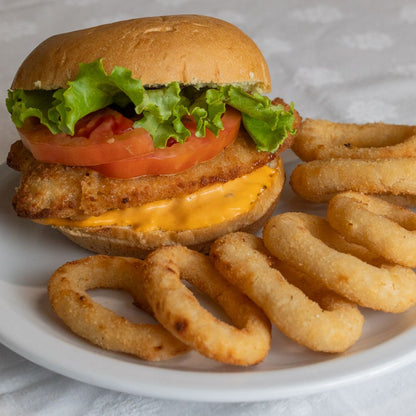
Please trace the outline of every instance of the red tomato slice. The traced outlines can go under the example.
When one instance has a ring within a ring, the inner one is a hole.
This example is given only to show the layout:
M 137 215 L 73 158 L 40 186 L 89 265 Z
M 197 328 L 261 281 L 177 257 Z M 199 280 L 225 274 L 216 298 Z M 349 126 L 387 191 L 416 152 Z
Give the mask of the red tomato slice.
M 49 163 L 56 163 L 73 166 L 92 166 L 111 162 L 150 152 L 154 150 L 153 142 L 148 132 L 141 128 L 134 129 L 132 121 L 113 109 L 105 109 L 93 113 L 83 118 L 77 123 L 74 136 L 70 136 L 64 133 L 53 134 L 35 119 L 28 119 L 19 131 L 23 143 L 32 153 L 37 160 Z
M 135 157 L 93 167 L 97 171 L 106 176 L 122 179 L 126 179 L 143 175 L 170 174 L 181 172 L 201 162 L 206 161 L 214 157 L 222 151 L 225 147 L 233 142 L 237 136 L 239 130 L 241 119 L 241 113 L 232 108 L 228 108 L 222 118 L 224 129 L 220 131 L 217 138 L 211 131 L 206 130 L 206 136 L 200 139 L 194 135 L 196 128 L 194 121 L 184 121 L 184 125 L 190 130 L 192 134 L 183 144 L 177 143 L 163 149 L 156 149 L 152 152 Z
M 44 126 L 35 119 L 28 119 L 19 131 L 23 143 L 38 161 L 74 166 L 89 166 L 106 176 L 125 179 L 143 175 L 162 174 L 168 174 L 180 172 L 196 164 L 210 159 L 218 154 L 237 137 L 242 115 L 234 108 L 228 108 L 222 118 L 224 128 L 217 137 L 210 131 L 206 129 L 206 136 L 202 138 L 195 137 L 196 125 L 192 119 L 184 120 L 184 125 L 191 131 L 191 136 L 182 144 L 169 140 L 168 147 L 161 149 L 155 149 L 151 137 L 147 131 L 141 128 L 133 128 L 133 121 L 125 117 L 117 111 L 110 109 L 100 110 L 85 117 L 77 123 L 74 137 L 63 133 L 54 135 Z

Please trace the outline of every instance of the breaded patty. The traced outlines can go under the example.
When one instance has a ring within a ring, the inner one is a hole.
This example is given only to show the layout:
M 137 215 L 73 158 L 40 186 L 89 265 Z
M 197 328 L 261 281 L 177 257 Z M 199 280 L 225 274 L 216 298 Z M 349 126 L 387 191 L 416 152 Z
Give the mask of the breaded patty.
M 210 184 L 232 180 L 270 162 L 276 156 L 266 152 L 258 152 L 252 140 L 248 138 L 244 130 L 241 130 L 238 138 L 218 156 L 178 174 L 147 176 L 130 179 L 114 179 L 103 176 L 91 169 L 83 167 L 71 167 L 58 164 L 49 164 L 36 161 L 20 141 L 13 144 L 8 157 L 8 165 L 22 173 L 21 183 L 13 199 L 13 205 L 18 215 L 32 219 L 51 218 L 71 218 L 83 215 L 99 215 L 109 210 L 141 205 L 145 203 L 191 193 Z

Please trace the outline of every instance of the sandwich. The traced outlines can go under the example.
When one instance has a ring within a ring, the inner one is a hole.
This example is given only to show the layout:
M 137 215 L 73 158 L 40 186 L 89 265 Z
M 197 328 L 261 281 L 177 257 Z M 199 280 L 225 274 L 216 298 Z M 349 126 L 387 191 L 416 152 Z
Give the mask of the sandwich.
M 20 137 L 11 147 L 7 160 L 8 165 L 22 174 L 12 202 L 17 215 L 57 229 L 80 246 L 97 253 L 143 257 L 158 246 L 181 244 L 200 251 L 207 251 L 212 241 L 225 233 L 241 230 L 256 232 L 273 213 L 284 183 L 285 175 L 280 153 L 291 145 L 300 127 L 301 118 L 293 106 L 278 98 L 273 100 L 264 95 L 271 90 L 270 74 L 264 58 L 253 40 L 232 24 L 212 17 L 192 15 L 178 15 L 132 19 L 50 37 L 36 47 L 21 64 L 9 89 L 6 105 Z

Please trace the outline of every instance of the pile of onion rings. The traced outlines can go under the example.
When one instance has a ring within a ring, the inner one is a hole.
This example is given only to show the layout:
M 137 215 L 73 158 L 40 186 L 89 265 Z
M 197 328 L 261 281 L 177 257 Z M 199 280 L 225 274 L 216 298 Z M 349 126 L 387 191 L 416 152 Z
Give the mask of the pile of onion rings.
M 271 341 L 271 325 L 264 312 L 223 278 L 214 268 L 206 256 L 181 246 L 159 248 L 150 255 L 146 262 L 136 259 L 95 255 L 63 265 L 51 276 L 48 287 L 50 302 L 55 312 L 73 332 L 104 349 L 132 354 L 142 359 L 154 361 L 165 360 L 194 349 L 206 356 L 225 363 L 246 366 L 261 362 L 267 356 Z M 134 303 L 153 315 L 161 324 L 135 324 L 96 302 L 87 294 L 87 290 L 97 288 L 122 289 L 133 295 Z M 180 279 L 186 280 L 208 295 L 223 308 L 235 326 L 226 323 L 216 318 L 206 309 L 201 306 L 190 290 L 181 283 Z
M 273 323 L 286 335 L 300 344 L 316 351 L 329 352 L 343 352 L 353 344 L 360 337 L 364 320 L 362 315 L 355 304 L 328 290 L 320 284 L 310 284 L 304 274 L 284 263 L 278 264 L 276 259 L 271 259 L 260 238 L 241 232 L 226 235 L 215 242 L 211 249 L 210 256 L 216 268 L 230 281 L 262 308 Z
M 72 331 L 104 349 L 129 353 L 146 360 L 164 360 L 193 349 L 206 357 L 228 364 L 247 366 L 262 362 L 269 352 L 271 341 L 271 321 L 281 332 L 301 345 L 315 351 L 340 353 L 352 346 L 360 338 L 364 320 L 358 306 L 391 313 L 402 313 L 416 304 L 416 274 L 412 268 L 416 266 L 416 213 L 375 197 L 349 191 L 334 196 L 328 204 L 327 219 L 300 212 L 288 212 L 272 217 L 263 228 L 263 239 L 243 232 L 231 233 L 213 242 L 209 257 L 181 246 L 160 247 L 143 260 L 97 255 L 65 264 L 51 276 L 48 288 L 51 305 L 57 314 Z M 158 323 L 154 325 L 135 324 L 107 309 L 92 300 L 86 291 L 95 288 L 124 289 L 131 293 L 135 303 L 155 317 Z M 216 318 L 181 281 L 186 281 L 207 295 L 221 307 L 232 323 L 228 323 Z M 383 238 L 386 232 L 389 237 L 388 242 Z
M 266 246 L 273 255 L 309 276 L 311 281 L 316 280 L 331 290 L 361 306 L 378 310 L 397 313 L 405 311 L 416 303 L 416 275 L 412 269 L 373 257 L 373 260 L 365 251 L 363 256 L 350 254 L 357 249 L 353 243 L 348 243 L 343 236 L 333 229 L 325 219 L 302 213 L 284 213 L 273 218 L 265 225 L 263 236 Z M 348 246 L 351 245 L 351 251 Z
M 337 123 L 324 120 L 318 120 L 306 119 L 302 125 L 302 129 L 291 149 L 306 163 L 300 164 L 294 169 L 290 179 L 290 183 L 294 191 L 304 199 L 315 202 L 326 202 L 333 196 L 338 193 L 351 190 L 368 194 L 392 197 L 394 201 L 403 205 L 416 206 L 416 126 L 396 125 L 380 123 L 370 123 L 362 125 Z
M 263 231 L 263 239 L 244 233 L 233 233 L 220 238 L 212 246 L 210 256 L 216 268 L 237 287 L 262 308 L 273 323 L 286 335 L 302 345 L 314 350 L 328 352 L 343 352 L 360 337 L 364 319 L 356 305 L 391 313 L 403 312 L 416 304 L 416 274 L 411 268 L 415 263 L 415 245 L 416 214 L 402 207 L 396 206 L 374 197 L 349 192 L 340 194 L 330 201 L 327 214 L 328 220 L 301 212 L 287 212 L 271 218 L 266 224 Z M 408 245 L 402 253 L 402 238 L 409 239 Z M 383 235 L 386 231 L 392 238 L 386 243 Z

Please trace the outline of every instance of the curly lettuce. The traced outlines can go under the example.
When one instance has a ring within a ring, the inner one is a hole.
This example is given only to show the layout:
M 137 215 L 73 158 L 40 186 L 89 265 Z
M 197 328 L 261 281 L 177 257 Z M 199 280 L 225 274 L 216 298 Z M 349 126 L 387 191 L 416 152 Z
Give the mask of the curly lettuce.
M 162 88 L 148 89 L 143 86 L 140 80 L 133 78 L 130 70 L 120 67 L 115 67 L 110 74 L 106 74 L 101 60 L 79 65 L 79 73 L 75 80 L 68 82 L 68 87 L 55 90 L 9 90 L 6 106 L 16 127 L 21 127 L 27 117 L 35 117 L 54 134 L 61 132 L 74 136 L 75 124 L 86 115 L 111 105 L 115 105 L 122 108 L 133 106 L 138 119 L 133 126 L 147 129 L 153 140 L 156 148 L 166 148 L 168 139 L 173 138 L 182 144 L 191 133 L 182 122 L 183 116 L 192 115 L 197 123 L 196 136 L 204 137 L 208 128 L 216 137 L 223 128 L 221 118 L 226 109 L 226 105 L 232 106 L 241 112 L 244 126 L 256 144 L 258 150 L 275 152 L 289 134 L 294 134 L 294 117 L 293 104 L 288 111 L 281 105 L 273 105 L 269 98 L 256 93 L 250 94 L 235 86 L 221 86 L 217 88 L 197 88 L 190 86 L 184 88 L 177 82 L 173 82 Z

